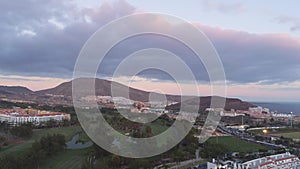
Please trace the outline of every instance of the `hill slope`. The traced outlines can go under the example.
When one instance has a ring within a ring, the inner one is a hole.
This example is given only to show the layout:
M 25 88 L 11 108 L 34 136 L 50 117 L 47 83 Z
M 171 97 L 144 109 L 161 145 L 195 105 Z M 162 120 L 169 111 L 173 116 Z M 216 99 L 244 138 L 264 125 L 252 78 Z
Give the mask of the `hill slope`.
M 25 87 L 19 86 L 0 86 L 0 93 L 3 94 L 34 94 L 32 93 L 34 92 L 29 89 Z
M 98 96 L 111 96 L 112 94 L 111 92 L 112 86 L 115 91 L 125 91 L 129 90 L 129 98 L 133 100 L 146 102 L 149 101 L 149 96 L 150 92 L 145 91 L 129 87 L 125 85 L 107 80 L 101 79 L 95 79 L 95 90 L 95 94 Z M 50 89 L 38 91 L 35 93 L 41 96 L 42 95 L 62 95 L 66 97 L 72 97 L 72 82 L 74 81 L 70 81 L 61 84 L 56 87 Z M 94 79 L 88 78 L 81 78 L 79 79 L 74 79 L 78 82 L 83 84 L 84 87 L 84 83 L 87 83 L 93 81 Z M 180 101 L 180 96 L 172 95 L 167 95 L 168 100 L 173 101 Z M 86 89 L 83 87 L 77 92 L 82 93 L 86 93 Z
M 200 97 L 200 101 L 199 99 L 189 99 L 179 103 L 171 105 L 166 108 L 171 109 L 175 109 L 175 110 L 180 108 L 181 104 L 190 105 L 199 105 L 199 109 L 201 110 L 205 110 L 207 108 L 211 107 L 211 102 L 212 98 L 218 102 L 224 99 L 225 99 L 225 98 L 217 96 L 203 96 L 205 97 Z M 248 110 L 250 106 L 251 107 L 256 107 L 256 106 L 252 104 L 241 100 L 236 98 L 226 98 L 225 106 L 225 109 L 228 110 L 234 109 L 239 110 Z M 215 108 L 219 108 L 217 104 L 215 107 Z
M 197 102 L 198 99 L 192 99 L 196 97 L 184 96 L 184 101 L 181 101 L 181 96 L 177 95 L 164 95 L 157 93 L 153 93 L 129 87 L 120 83 L 114 82 L 108 80 L 87 78 L 81 78 L 73 80 L 80 83 L 84 86 L 80 88 L 78 92 L 85 94 L 87 90 L 85 87 L 87 83 L 95 81 L 95 92 L 97 96 L 112 96 L 111 90 L 113 85 L 115 91 L 121 93 L 125 91 L 129 91 L 129 99 L 137 101 L 148 102 L 150 96 L 157 96 L 161 98 L 166 97 L 169 102 L 179 102 L 176 104 L 174 104 L 168 107 L 168 109 L 179 109 L 181 103 L 192 105 L 199 105 L 199 109 L 204 109 L 210 107 L 212 96 L 200 97 L 200 102 Z M 53 88 L 34 92 L 24 87 L 14 87 L 0 86 L 0 98 L 13 99 L 28 101 L 32 101 L 38 103 L 53 105 L 72 105 L 72 80 L 61 84 Z M 256 107 L 252 104 L 235 98 L 226 98 L 226 102 L 225 109 L 229 110 L 231 109 L 244 110 L 248 110 L 249 107 Z M 213 98 L 218 99 L 224 99 L 223 97 L 213 96 Z M 118 94 L 113 96 L 119 96 Z

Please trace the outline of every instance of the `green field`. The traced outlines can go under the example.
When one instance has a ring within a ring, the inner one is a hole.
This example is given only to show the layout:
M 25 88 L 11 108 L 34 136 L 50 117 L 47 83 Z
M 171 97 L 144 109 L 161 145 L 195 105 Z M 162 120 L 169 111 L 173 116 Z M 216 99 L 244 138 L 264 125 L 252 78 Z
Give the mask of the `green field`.
M 81 167 L 82 162 L 86 155 L 86 151 L 87 153 L 88 149 L 82 149 L 80 150 L 65 150 L 65 151 L 60 153 L 57 155 L 50 158 L 45 161 L 45 163 L 40 166 L 40 169 L 80 169 Z
M 286 138 L 300 139 L 300 132 L 291 132 L 287 133 L 274 133 L 273 135 L 273 133 L 270 135 L 278 136 L 280 136 L 278 137 L 282 136 Z
M 268 134 L 269 133 L 273 133 L 276 134 L 276 132 L 281 133 L 287 133 L 296 132 L 300 132 L 300 129 L 294 128 L 281 128 L 279 129 L 267 129 Z M 248 131 L 254 134 L 264 134 L 263 131 L 263 129 L 258 129 L 260 130 L 250 130 Z
M 145 129 L 146 126 L 150 126 L 152 131 L 153 135 L 158 135 L 167 130 L 169 127 L 167 126 L 166 125 L 163 120 L 159 119 L 158 118 L 155 122 L 148 124 L 144 126 L 143 126 L 142 130 L 146 130 Z
M 258 129 L 260 130 L 249 130 L 248 132 L 255 134 L 264 134 L 262 129 Z M 268 131 L 269 131 L 269 130 L 268 129 Z
M 227 148 L 229 152 L 255 152 L 259 150 L 268 150 L 268 147 L 263 146 L 258 144 L 253 143 L 242 140 L 239 139 L 231 136 L 224 136 L 220 137 L 213 137 L 209 138 L 208 142 L 214 143 L 218 143 L 216 142 L 223 144 Z
M 80 126 L 72 126 L 68 127 L 55 128 L 43 129 L 35 129 L 33 130 L 33 134 L 31 138 L 23 141 L 21 144 L 13 145 L 8 146 L 1 149 L 0 150 L 0 157 L 1 157 L 7 154 L 19 154 L 25 152 L 29 149 L 31 148 L 32 144 L 36 140 L 38 141 L 41 137 L 45 136 L 48 134 L 61 134 L 65 135 L 67 141 L 71 139 L 75 134 L 82 132 L 82 130 Z
M 276 136 L 280 136 L 278 137 L 282 136 L 288 138 L 300 139 L 300 129 L 294 128 L 282 128 L 280 129 L 267 129 L 267 135 Z M 263 130 L 261 129 L 259 130 L 254 130 L 248 131 L 255 134 L 259 134 L 264 135 Z

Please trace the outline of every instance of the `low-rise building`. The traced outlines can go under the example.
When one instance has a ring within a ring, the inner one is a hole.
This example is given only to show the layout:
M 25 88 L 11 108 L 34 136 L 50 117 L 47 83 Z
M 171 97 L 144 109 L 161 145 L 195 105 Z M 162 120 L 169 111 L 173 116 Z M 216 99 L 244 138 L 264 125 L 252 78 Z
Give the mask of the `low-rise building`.
M 287 153 L 278 154 L 264 157 L 245 162 L 236 162 L 228 160 L 226 161 L 217 161 L 213 160 L 212 162 L 208 162 L 207 164 L 207 168 L 210 169 L 220 169 L 224 168 L 229 169 L 300 169 L 300 161 L 298 157 L 289 153 L 290 152 L 285 152 Z
M 13 109 L 1 109 L 0 112 L 0 122 L 5 122 L 13 126 L 26 123 L 32 123 L 36 125 L 38 125 L 43 122 L 46 122 L 52 120 L 58 121 L 69 120 L 71 119 L 70 114 L 58 112 L 41 111 L 37 110 L 36 111 L 32 111 L 32 113 L 28 113 L 26 109 L 17 109 L 19 110 Z
M 249 107 L 249 111 L 252 113 L 262 113 L 263 109 L 261 106 L 257 106 L 259 107 Z
M 243 168 L 250 169 L 254 168 L 261 169 L 283 169 L 287 168 L 292 169 L 300 169 L 300 161 L 298 157 L 287 152 L 287 153 L 278 154 L 260 158 L 249 161 L 242 164 Z

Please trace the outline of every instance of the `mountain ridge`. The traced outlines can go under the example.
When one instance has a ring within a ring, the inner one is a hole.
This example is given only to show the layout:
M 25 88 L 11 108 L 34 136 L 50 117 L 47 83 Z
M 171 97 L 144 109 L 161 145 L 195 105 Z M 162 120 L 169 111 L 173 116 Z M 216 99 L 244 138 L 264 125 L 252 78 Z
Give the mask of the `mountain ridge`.
M 36 91 L 32 91 L 26 87 L 18 86 L 11 86 L 8 88 L 4 86 L 0 86 L 0 96 L 15 99 L 23 99 L 27 101 L 33 101 L 38 103 L 51 104 L 65 104 L 72 105 L 72 81 L 83 83 L 83 85 L 91 80 L 95 82 L 95 92 L 97 96 L 112 96 L 111 89 L 112 85 L 116 91 L 120 91 L 129 90 L 129 99 L 136 101 L 148 102 L 150 94 L 153 94 L 160 97 L 165 96 L 168 101 L 173 102 L 179 102 L 168 108 L 175 108 L 180 107 L 181 102 L 188 102 L 192 104 L 199 104 L 199 107 L 202 109 L 210 106 L 211 99 L 216 97 L 225 98 L 220 96 L 183 96 L 183 100 L 180 95 L 173 95 L 167 94 L 165 95 L 157 93 L 142 90 L 126 86 L 126 85 L 116 82 L 103 79 L 91 78 L 79 78 L 66 82 L 62 83 L 52 88 Z M 251 107 L 255 107 L 255 105 L 241 100 L 237 98 L 226 98 L 226 102 L 225 109 L 232 109 L 245 110 Z M 193 101 L 194 97 L 199 97 L 201 102 L 199 103 Z M 85 93 L 86 89 L 83 87 L 77 92 L 81 93 Z

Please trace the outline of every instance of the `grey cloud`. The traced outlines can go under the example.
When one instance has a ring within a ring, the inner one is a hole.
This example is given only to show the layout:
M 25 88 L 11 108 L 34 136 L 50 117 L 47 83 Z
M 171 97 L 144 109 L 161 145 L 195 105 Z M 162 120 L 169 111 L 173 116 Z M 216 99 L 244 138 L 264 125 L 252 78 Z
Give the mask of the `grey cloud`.
M 25 0 L 20 3 L 16 3 L 12 1 L 0 1 L 0 16 L 1 20 L 0 29 L 1 32 L 0 37 L 0 70 L 2 74 L 40 75 L 54 77 L 70 77 L 77 57 L 81 48 L 89 37 L 101 26 L 114 19 L 134 12 L 135 9 L 125 1 L 120 0 L 113 3 L 104 3 L 98 7 L 82 9 L 74 4 L 63 1 L 49 0 L 51 1 L 41 1 Z M 66 26 L 63 30 L 59 29 L 53 24 L 48 22 L 52 17 Z M 19 33 L 23 30 L 27 30 L 35 32 L 36 36 L 22 35 Z M 93 22 L 87 22 L 84 17 L 88 16 Z
M 230 1 L 226 2 L 226 3 L 215 0 L 201 0 L 202 5 L 203 9 L 203 10 L 210 11 L 217 11 L 223 13 L 229 13 L 234 14 L 242 12 L 245 10 L 245 6 L 241 3 L 229 2 Z
M 223 62 L 228 80 L 242 83 L 264 81 L 270 83 L 274 83 L 280 81 L 295 81 L 300 79 L 300 75 L 299 71 L 300 65 L 300 39 L 286 34 L 265 34 L 267 35 L 251 34 L 246 32 L 242 32 L 230 30 L 225 30 L 201 25 L 200 27 L 208 36 L 212 41 L 216 48 Z
M 300 29 L 300 18 L 298 17 L 281 16 L 280 16 L 274 19 L 279 23 L 284 24 L 289 24 L 291 25 L 290 30 L 293 31 L 299 31 Z
M 1 20 L 0 29 L 0 74 L 12 74 L 36 76 L 59 77 L 71 77 L 75 62 L 80 50 L 86 41 L 98 28 L 112 20 L 122 16 L 134 13 L 136 9 L 125 1 L 117 1 L 114 3 L 105 3 L 98 7 L 86 9 L 82 9 L 70 3 L 63 3 L 63 1 L 39 1 L 25 0 L 26 8 L 21 4 L 14 7 L 14 2 L 4 1 L 0 1 L 0 16 Z M 286 81 L 290 82 L 300 79 L 300 39 L 286 35 L 262 35 L 230 30 L 224 30 L 217 28 L 198 24 L 198 27 L 206 33 L 216 48 L 224 64 L 227 80 L 236 83 L 245 83 L 263 81 L 270 84 Z M 107 55 L 104 61 L 100 66 L 99 73 L 104 76 L 110 76 L 113 72 L 118 64 L 129 54 L 140 49 L 152 47 L 162 48 L 171 51 L 182 58 L 191 68 L 199 81 L 209 81 L 208 77 L 204 67 L 194 54 L 187 48 L 178 42 L 171 39 L 152 36 L 142 36 L 129 39 L 115 46 Z M 164 80 L 173 80 L 168 75 L 154 70 L 145 71 L 143 76 Z M 242 4 L 224 5 L 211 5 L 224 13 L 231 8 L 238 9 L 239 12 L 242 8 Z M 64 23 L 66 27 L 62 30 L 47 21 L 52 18 L 56 18 L 60 22 Z M 18 35 L 19 31 L 28 29 L 36 32 L 35 36 L 25 36 Z M 158 22 L 150 26 L 163 26 L 167 27 L 166 21 L 159 19 Z M 146 26 L 149 21 L 141 21 L 138 26 Z M 89 17 L 93 22 L 88 22 L 85 17 Z

